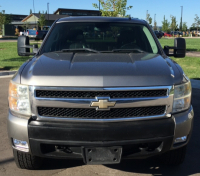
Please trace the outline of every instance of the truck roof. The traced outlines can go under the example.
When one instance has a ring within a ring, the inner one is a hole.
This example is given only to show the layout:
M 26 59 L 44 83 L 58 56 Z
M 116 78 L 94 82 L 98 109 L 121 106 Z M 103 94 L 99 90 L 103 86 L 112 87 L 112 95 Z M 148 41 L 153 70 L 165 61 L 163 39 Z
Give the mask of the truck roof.
M 144 20 L 139 19 L 135 18 L 131 18 L 127 17 L 128 18 L 116 17 L 110 17 L 94 16 L 71 16 L 67 17 L 61 18 L 57 21 L 57 23 L 64 22 L 129 22 L 142 24 L 146 24 L 146 21 Z

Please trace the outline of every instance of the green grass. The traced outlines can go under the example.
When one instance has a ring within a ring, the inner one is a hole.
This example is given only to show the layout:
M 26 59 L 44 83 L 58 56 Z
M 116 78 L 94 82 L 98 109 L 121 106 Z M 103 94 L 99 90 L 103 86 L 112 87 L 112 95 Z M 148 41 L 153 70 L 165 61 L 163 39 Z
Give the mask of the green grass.
M 185 41 L 186 39 L 186 47 L 187 51 L 200 51 L 200 39 L 197 38 L 197 39 L 186 38 Z M 159 39 L 161 45 L 164 49 L 164 46 L 174 46 L 174 38 L 161 38 L 163 39 Z
M 2 42 L 4 43 L 0 43 L 0 70 L 16 70 L 26 61 L 32 57 L 26 57 L 18 56 L 17 51 L 17 42 Z
M 3 42 L 5 43 L 0 43 L 0 70 L 17 70 L 24 62 L 30 58 L 31 57 L 24 57 L 18 56 L 17 51 L 17 42 Z M 172 59 L 176 61 L 182 67 L 184 71 L 188 76 L 190 78 L 196 79 L 200 79 L 200 57 L 193 57 L 177 58 L 173 58 L 172 56 Z M 186 39 L 187 45 L 190 49 L 196 47 L 199 52 L 200 50 L 200 39 Z M 162 46 L 166 45 L 173 46 L 173 41 L 175 40 L 169 39 L 161 39 L 160 41 Z M 193 40 L 194 45 L 191 43 Z M 199 45 L 197 44 L 199 41 Z
M 200 57 L 193 57 L 177 58 L 173 58 L 172 56 L 172 59 L 178 63 L 182 68 L 187 76 L 191 79 L 200 79 Z

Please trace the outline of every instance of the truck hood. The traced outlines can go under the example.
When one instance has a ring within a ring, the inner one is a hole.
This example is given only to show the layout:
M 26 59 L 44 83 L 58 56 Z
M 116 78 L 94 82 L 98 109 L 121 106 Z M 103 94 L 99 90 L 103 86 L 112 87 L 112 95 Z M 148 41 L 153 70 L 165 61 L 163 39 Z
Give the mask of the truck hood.
M 141 86 L 159 86 L 172 85 L 174 84 L 173 69 L 167 61 L 161 56 L 157 54 L 141 53 L 130 53 L 132 54 L 124 53 L 77 53 L 75 54 L 71 53 L 53 52 L 51 53 L 46 53 L 36 58 L 29 62 L 23 71 L 21 77 L 21 83 L 23 84 L 39 86 L 59 86 L 82 87 L 122 87 L 126 86 L 130 87 Z

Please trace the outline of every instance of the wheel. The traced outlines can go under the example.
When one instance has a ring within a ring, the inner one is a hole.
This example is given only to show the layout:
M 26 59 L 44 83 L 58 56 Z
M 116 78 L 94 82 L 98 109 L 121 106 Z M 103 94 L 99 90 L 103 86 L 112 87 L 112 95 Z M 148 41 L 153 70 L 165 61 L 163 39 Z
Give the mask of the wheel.
M 18 151 L 14 149 L 13 148 L 13 153 L 15 162 L 18 168 L 25 169 L 33 170 L 38 169 L 42 166 L 43 160 L 42 158 L 35 156 L 32 155 L 24 152 Z
M 186 146 L 173 150 L 169 151 L 161 155 L 160 158 L 163 163 L 167 165 L 176 166 L 182 164 L 185 158 L 186 152 L 187 147 Z

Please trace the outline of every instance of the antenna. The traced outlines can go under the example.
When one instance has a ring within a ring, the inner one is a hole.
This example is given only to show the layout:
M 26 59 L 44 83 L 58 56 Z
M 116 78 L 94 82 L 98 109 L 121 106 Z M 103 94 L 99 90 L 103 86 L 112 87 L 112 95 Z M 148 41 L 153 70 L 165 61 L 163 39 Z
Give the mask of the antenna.
M 33 1 L 33 7 L 34 13 L 35 15 L 35 11 L 34 0 Z M 36 24 L 36 19 L 34 14 L 35 26 Z

